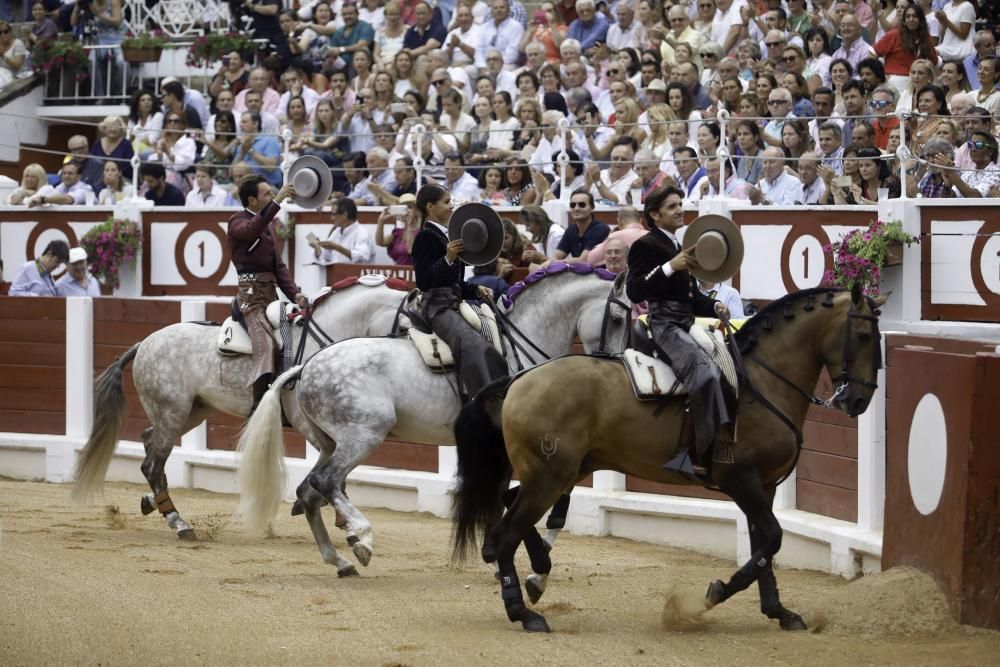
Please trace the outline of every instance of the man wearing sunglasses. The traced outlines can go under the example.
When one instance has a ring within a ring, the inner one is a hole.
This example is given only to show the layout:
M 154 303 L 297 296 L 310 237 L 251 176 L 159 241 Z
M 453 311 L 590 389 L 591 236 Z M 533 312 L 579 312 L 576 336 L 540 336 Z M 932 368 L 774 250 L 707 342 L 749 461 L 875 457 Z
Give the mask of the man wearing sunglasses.
M 941 173 L 946 183 L 952 186 L 955 196 L 970 198 L 990 197 L 992 188 L 1000 186 L 1000 168 L 997 164 L 998 152 L 997 140 L 989 132 L 978 130 L 972 132 L 967 144 L 974 166 L 973 170 L 961 171 L 954 169 L 954 160 L 940 153 L 932 157 L 930 161 L 941 168 Z
M 679 43 L 683 42 L 689 45 L 693 52 L 699 51 L 705 40 L 705 36 L 691 25 L 691 18 L 683 5 L 675 4 L 668 10 L 669 30 L 663 39 L 671 48 L 676 48 Z
M 573 192 L 570 198 L 569 211 L 569 224 L 553 255 L 555 260 L 570 263 L 587 263 L 589 251 L 606 239 L 610 232 L 608 225 L 594 218 L 593 213 L 595 207 L 593 197 L 587 189 L 578 189 Z
M 870 105 L 872 114 L 870 123 L 874 130 L 874 145 L 881 150 L 886 150 L 892 130 L 899 127 L 899 119 L 894 115 L 897 98 L 896 90 L 887 84 L 877 86 L 872 92 Z

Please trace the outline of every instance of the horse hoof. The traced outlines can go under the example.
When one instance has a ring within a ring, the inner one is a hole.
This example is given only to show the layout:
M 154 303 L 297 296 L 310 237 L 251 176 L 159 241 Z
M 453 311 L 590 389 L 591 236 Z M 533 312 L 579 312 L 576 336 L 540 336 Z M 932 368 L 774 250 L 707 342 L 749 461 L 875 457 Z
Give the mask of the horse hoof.
M 147 496 L 142 496 L 140 503 L 140 508 L 141 512 L 144 516 L 152 513 L 156 509 L 151 497 Z
M 187 541 L 194 541 L 198 540 L 196 532 L 193 528 L 186 528 L 176 532 L 179 539 Z
M 524 586 L 527 593 L 532 604 L 536 604 L 542 596 L 545 589 L 540 587 L 533 578 L 535 576 L 533 575 L 526 578 Z
M 724 584 L 720 579 L 710 584 L 706 593 L 706 598 L 711 606 L 714 606 L 721 602 L 725 599 Z
M 339 578 L 350 577 L 355 577 L 360 576 L 356 568 L 352 565 L 349 565 L 341 569 L 338 569 L 337 573 Z
M 291 516 L 298 516 L 304 514 L 304 510 L 301 501 L 297 500 L 293 504 L 291 510 Z
M 803 631 L 808 629 L 800 615 L 791 612 L 787 615 L 782 617 L 779 622 L 780 626 L 783 630 L 796 631 Z
M 522 623 L 523 629 L 528 632 L 541 633 L 549 633 L 551 630 L 543 616 L 536 614 L 532 614 L 531 616 L 523 620 Z
M 351 545 L 353 553 L 361 565 L 367 567 L 369 564 L 373 554 L 373 550 L 363 543 L 359 541 L 352 545 Z

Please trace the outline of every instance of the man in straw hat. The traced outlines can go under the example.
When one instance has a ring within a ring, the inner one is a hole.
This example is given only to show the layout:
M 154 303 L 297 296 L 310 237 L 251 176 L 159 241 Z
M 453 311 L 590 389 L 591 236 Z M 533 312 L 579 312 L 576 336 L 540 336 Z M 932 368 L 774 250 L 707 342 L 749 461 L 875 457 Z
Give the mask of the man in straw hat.
M 645 203 L 643 214 L 645 222 L 650 231 L 631 245 L 628 257 L 627 295 L 633 303 L 648 302 L 651 337 L 659 357 L 667 362 L 687 389 L 694 428 L 696 460 L 690 471 L 687 465 L 687 452 L 681 452 L 663 467 L 680 472 L 693 472 L 700 477 L 705 477 L 708 453 L 720 425 L 731 421 L 722 390 L 719 369 L 688 333 L 696 316 L 718 317 L 724 320 L 729 318 L 729 308 L 702 293 L 696 279 L 688 270 L 700 268 L 693 247 L 683 250 L 674 233 L 683 226 L 683 191 L 673 186 L 665 186 L 651 193 Z
M 229 220 L 227 234 L 230 256 L 238 275 L 238 304 L 251 339 L 253 367 L 248 384 L 253 386 L 253 400 L 252 413 L 274 378 L 276 346 L 265 311 L 268 305 L 277 299 L 277 288 L 302 308 L 308 307 L 308 299 L 294 282 L 287 267 L 276 251 L 272 221 L 282 202 L 296 194 L 294 186 L 288 182 L 274 195 L 270 186 L 263 176 L 255 174 L 244 177 L 239 186 L 239 198 L 245 209 L 234 214 Z

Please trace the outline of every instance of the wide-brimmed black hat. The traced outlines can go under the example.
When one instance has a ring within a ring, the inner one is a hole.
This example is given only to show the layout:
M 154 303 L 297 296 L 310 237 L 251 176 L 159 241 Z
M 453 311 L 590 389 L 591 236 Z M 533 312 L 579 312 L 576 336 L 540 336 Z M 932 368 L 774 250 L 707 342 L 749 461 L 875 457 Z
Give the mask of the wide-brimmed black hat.
M 504 232 L 502 220 L 495 210 L 488 206 L 480 203 L 468 203 L 458 207 L 452 214 L 448 226 L 448 235 L 450 240 L 462 240 L 465 244 L 465 251 L 459 256 L 467 265 L 478 266 L 488 264 L 497 258 L 502 248 L 504 237 Z
M 695 248 L 694 254 L 699 265 L 699 269 L 690 269 L 691 274 L 702 281 L 714 284 L 729 279 L 739 270 L 744 254 L 744 244 L 740 230 L 731 219 L 718 214 L 708 214 L 696 218 L 685 231 L 683 241 L 683 249 Z
M 295 188 L 296 193 L 293 202 L 302 208 L 315 210 L 321 207 L 328 199 L 332 190 L 332 176 L 329 168 L 323 160 L 313 155 L 305 155 L 296 159 L 288 169 L 287 182 L 292 184 Z

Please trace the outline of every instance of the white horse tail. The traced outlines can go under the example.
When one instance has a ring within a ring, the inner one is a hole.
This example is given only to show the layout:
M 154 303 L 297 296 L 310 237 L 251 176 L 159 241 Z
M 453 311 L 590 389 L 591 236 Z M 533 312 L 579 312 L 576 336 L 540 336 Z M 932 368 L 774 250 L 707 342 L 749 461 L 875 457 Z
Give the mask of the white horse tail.
M 74 474 L 75 484 L 70 496 L 73 502 L 79 504 L 88 504 L 100 492 L 115 449 L 119 440 L 125 414 L 126 404 L 122 388 L 122 377 L 125 367 L 135 358 L 141 342 L 134 345 L 106 369 L 95 381 L 94 397 L 94 421 L 90 435 L 80 455 Z
M 256 532 L 266 532 L 276 513 L 285 489 L 286 473 L 284 454 L 280 396 L 284 384 L 298 377 L 303 366 L 298 365 L 285 372 L 276 379 L 262 398 L 256 410 L 242 431 L 237 449 L 241 454 L 238 465 L 241 498 L 238 510 L 248 528 Z

